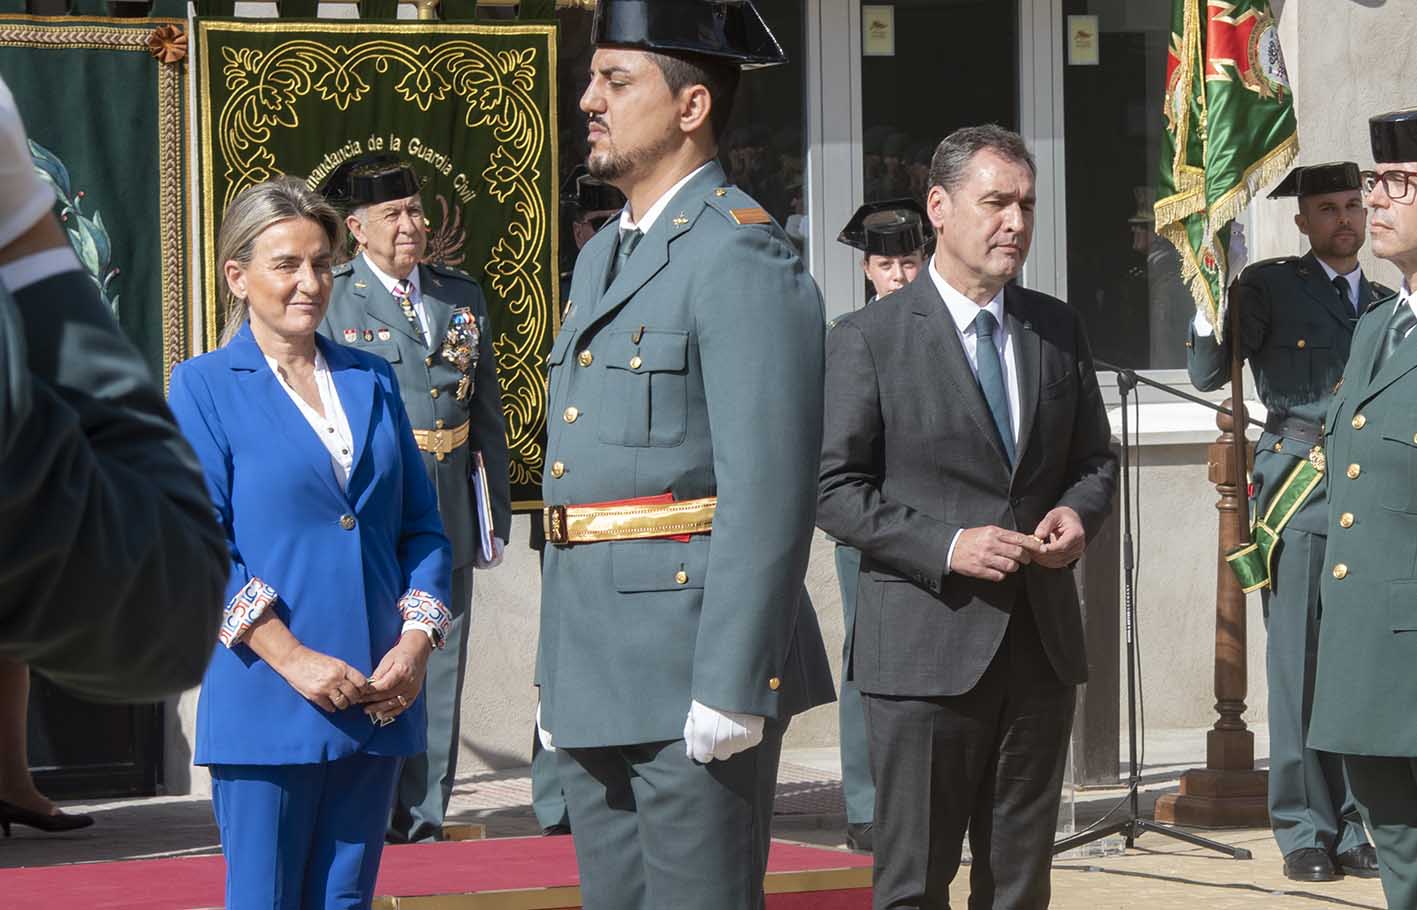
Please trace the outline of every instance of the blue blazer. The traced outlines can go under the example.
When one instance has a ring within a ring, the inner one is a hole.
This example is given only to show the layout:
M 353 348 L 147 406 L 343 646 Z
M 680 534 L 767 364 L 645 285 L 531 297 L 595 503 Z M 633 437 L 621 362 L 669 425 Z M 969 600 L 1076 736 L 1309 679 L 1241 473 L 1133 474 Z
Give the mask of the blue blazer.
M 277 591 L 276 613 L 304 645 L 347 662 L 367 675 L 401 636 L 402 618 L 396 602 L 410 588 L 420 589 L 449 604 L 452 554 L 393 373 L 383 359 L 316 337 L 349 422 L 356 450 L 347 492 L 340 489 L 328 453 L 266 362 L 247 325 L 227 346 L 177 365 L 171 377 L 170 406 L 199 458 L 231 552 L 231 576 L 224 594 L 228 600 L 256 576 Z M 205 675 L 198 706 L 196 764 L 295 764 L 334 760 L 358 752 L 395 756 L 419 753 L 425 749 L 425 710 L 422 696 L 392 724 L 377 729 L 357 705 L 329 715 L 303 697 L 244 643 L 228 648 L 218 646 Z

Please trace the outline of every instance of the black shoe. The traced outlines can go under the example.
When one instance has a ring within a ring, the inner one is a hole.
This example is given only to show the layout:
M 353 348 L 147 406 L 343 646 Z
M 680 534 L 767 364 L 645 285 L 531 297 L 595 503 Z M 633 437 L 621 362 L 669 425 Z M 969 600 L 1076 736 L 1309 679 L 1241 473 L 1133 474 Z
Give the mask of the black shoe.
M 572 834 L 570 825 L 565 823 L 558 823 L 542 829 L 542 836 L 561 836 Z
M 6 838 L 10 836 L 12 824 L 23 825 L 47 832 L 63 832 L 84 828 L 93 824 L 93 818 L 87 815 L 58 812 L 47 814 L 37 812 L 0 800 L 0 830 Z
M 1285 855 L 1283 870 L 1285 877 L 1291 880 L 1305 882 L 1325 882 L 1334 880 L 1337 876 L 1333 862 L 1325 850 L 1317 848 L 1300 848 Z
M 1374 878 L 1379 877 L 1379 869 L 1376 850 L 1371 844 L 1364 844 L 1338 854 L 1335 858 L 1335 863 L 1340 870 L 1342 874 L 1363 878 Z
M 848 823 L 846 830 L 846 845 L 850 849 L 862 852 L 873 852 L 874 828 L 873 822 L 865 823 Z

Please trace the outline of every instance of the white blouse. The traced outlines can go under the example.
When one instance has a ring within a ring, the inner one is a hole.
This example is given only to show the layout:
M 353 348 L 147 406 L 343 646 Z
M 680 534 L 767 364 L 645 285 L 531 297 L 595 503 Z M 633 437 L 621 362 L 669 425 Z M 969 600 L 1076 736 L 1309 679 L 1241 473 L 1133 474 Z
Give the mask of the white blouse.
M 325 417 L 314 410 L 285 379 L 273 358 L 266 355 L 265 359 L 283 388 L 297 407 L 330 455 L 334 474 L 342 490 L 346 490 L 353 465 L 353 442 L 351 430 L 325 358 L 317 348 L 315 356 L 314 377 Z

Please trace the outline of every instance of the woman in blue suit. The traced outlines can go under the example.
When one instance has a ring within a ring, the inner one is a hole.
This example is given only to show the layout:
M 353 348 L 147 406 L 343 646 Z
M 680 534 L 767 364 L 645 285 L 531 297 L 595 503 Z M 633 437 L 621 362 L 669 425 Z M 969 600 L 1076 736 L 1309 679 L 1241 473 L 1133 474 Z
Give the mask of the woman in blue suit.
M 201 462 L 232 556 L 225 621 L 200 694 L 195 763 L 210 766 L 214 808 L 227 864 L 227 908 L 362 908 L 370 905 L 399 760 L 426 748 L 422 688 L 426 659 L 449 623 L 450 549 L 391 368 L 380 358 L 329 342 L 316 334 L 332 290 L 331 257 L 343 237 L 338 214 L 299 180 L 283 177 L 248 189 L 233 200 L 223 219 L 216 257 L 224 276 L 227 322 L 222 348 L 179 365 L 172 374 L 170 404 Z

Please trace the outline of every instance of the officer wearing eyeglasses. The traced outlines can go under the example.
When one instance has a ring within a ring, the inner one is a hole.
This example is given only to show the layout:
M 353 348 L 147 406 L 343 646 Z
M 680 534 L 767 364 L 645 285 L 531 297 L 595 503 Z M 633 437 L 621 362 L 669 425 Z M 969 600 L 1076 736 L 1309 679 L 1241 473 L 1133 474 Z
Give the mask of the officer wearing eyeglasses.
M 1372 117 L 1369 128 L 1376 169 L 1362 175 L 1374 253 L 1397 266 L 1403 277 L 1402 290 L 1367 309 L 1354 334 L 1351 357 L 1327 411 L 1325 444 L 1329 479 L 1329 536 L 1321 589 L 1325 616 L 1320 630 L 1309 747 L 1342 754 L 1345 771 L 1376 848 L 1388 907 L 1417 908 L 1417 724 L 1412 721 L 1417 700 L 1417 345 L 1410 333 L 1417 320 L 1412 292 L 1417 274 L 1417 109 Z
M 1253 502 L 1256 516 L 1264 516 L 1286 488 L 1296 467 L 1306 462 L 1320 441 L 1322 417 L 1346 361 L 1358 316 L 1376 299 L 1390 292 L 1364 278 L 1357 260 L 1368 222 L 1359 190 L 1359 169 L 1356 163 L 1342 162 L 1295 168 L 1270 194 L 1270 198 L 1298 197 L 1296 224 L 1312 246 L 1307 255 L 1266 260 L 1244 269 L 1231 296 L 1240 313 L 1239 345 L 1269 415 L 1253 461 Z M 1293 881 L 1328 881 L 1342 874 L 1375 877 L 1376 861 L 1338 757 L 1304 747 L 1314 670 L 1313 653 L 1321 610 L 1319 591 L 1329 513 L 1322 479 L 1282 527 L 1271 565 L 1270 584 L 1261 591 L 1265 618 L 1270 742 L 1268 805 L 1272 830 L 1284 857 L 1284 874 Z M 1189 335 L 1187 364 L 1193 384 L 1204 391 L 1218 389 L 1230 381 L 1231 337 L 1218 344 L 1207 322 L 1198 315 Z
M 860 694 L 850 674 L 857 587 L 861 564 L 861 551 L 838 542 L 834 553 L 843 610 L 845 632 L 839 702 L 839 743 L 842 771 L 842 783 L 847 822 L 846 845 L 854 850 L 873 851 L 875 789 L 870 770 L 864 716 Z M 934 239 L 924 208 L 912 199 L 894 199 L 862 205 L 839 235 L 838 241 L 863 252 L 862 269 L 873 290 L 868 305 L 914 281 L 924 264 L 928 244 Z

